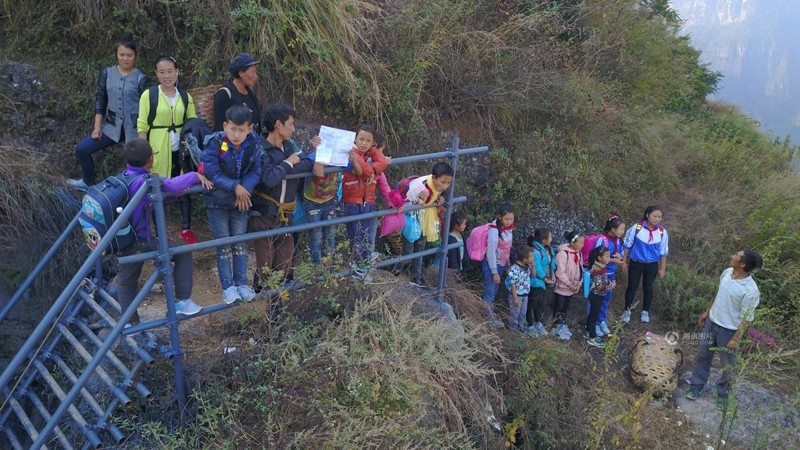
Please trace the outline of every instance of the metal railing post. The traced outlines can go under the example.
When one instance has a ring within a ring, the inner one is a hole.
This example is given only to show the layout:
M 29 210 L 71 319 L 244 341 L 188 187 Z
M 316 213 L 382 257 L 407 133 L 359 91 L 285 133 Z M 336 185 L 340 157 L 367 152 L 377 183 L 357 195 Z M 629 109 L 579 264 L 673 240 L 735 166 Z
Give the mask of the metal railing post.
M 437 299 L 440 303 L 444 301 L 444 291 L 446 283 L 447 267 L 447 259 L 449 235 L 450 226 L 452 213 L 454 205 L 453 199 L 457 165 L 460 141 L 458 135 L 454 132 L 451 145 L 451 159 L 450 164 L 453 171 L 453 178 L 446 195 L 446 208 L 440 246 L 439 255 L 439 268 L 437 288 Z
M 186 397 L 184 379 L 184 373 L 182 365 L 182 351 L 180 346 L 179 329 L 179 322 L 176 311 L 176 305 L 174 279 L 174 269 L 172 263 L 172 257 L 169 246 L 164 208 L 164 197 L 161 187 L 162 181 L 160 177 L 152 177 L 148 180 L 151 190 L 151 199 L 154 204 L 155 221 L 158 238 L 158 270 L 162 275 L 162 280 L 167 306 L 167 326 L 170 331 L 171 348 L 173 363 L 177 399 L 182 422 L 186 404 Z

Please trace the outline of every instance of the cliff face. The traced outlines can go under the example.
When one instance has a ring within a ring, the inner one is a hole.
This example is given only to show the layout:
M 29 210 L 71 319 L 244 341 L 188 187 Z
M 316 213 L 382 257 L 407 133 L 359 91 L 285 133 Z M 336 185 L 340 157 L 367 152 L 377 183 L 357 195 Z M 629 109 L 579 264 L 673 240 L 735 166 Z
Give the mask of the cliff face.
M 714 97 L 737 105 L 761 122 L 763 127 L 782 137 L 790 133 L 797 139 L 800 135 L 800 49 L 796 44 L 800 39 L 800 4 L 795 0 L 671 0 L 672 5 L 679 13 L 684 22 L 682 32 L 690 36 L 692 44 L 703 52 L 703 60 L 711 64 L 712 69 L 722 72 L 724 76 Z

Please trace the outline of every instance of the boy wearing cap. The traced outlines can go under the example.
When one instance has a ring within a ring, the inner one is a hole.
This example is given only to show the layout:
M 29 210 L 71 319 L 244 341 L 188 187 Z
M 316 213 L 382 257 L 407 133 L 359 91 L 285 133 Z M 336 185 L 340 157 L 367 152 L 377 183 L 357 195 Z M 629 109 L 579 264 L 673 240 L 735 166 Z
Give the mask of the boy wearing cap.
M 260 136 L 261 132 L 261 111 L 258 99 L 253 89 L 258 77 L 257 66 L 260 62 L 255 60 L 249 53 L 242 53 L 234 58 L 231 62 L 229 69 L 233 79 L 225 82 L 214 95 L 214 131 L 224 131 L 223 126 L 228 108 L 234 105 L 243 105 L 249 108 L 252 114 L 253 131 Z

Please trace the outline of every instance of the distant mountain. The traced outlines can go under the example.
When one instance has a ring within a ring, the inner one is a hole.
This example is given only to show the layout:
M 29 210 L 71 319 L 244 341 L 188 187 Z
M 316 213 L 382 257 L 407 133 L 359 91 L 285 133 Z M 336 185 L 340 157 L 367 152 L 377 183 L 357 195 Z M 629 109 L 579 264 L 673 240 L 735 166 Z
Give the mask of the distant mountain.
M 693 45 L 703 52 L 702 61 L 710 63 L 712 69 L 722 72 L 724 77 L 721 81 L 715 98 L 737 105 L 755 119 L 761 122 L 763 128 L 780 137 L 792 134 L 794 143 L 800 142 L 800 45 L 800 0 L 671 0 L 672 7 L 679 13 L 684 22 L 682 33 L 689 35 Z

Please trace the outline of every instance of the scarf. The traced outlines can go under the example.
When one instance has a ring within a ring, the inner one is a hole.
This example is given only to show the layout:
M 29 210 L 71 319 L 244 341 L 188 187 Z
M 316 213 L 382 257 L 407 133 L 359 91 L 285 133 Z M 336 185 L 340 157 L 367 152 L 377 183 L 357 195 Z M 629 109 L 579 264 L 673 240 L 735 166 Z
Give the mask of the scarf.
M 654 236 L 654 231 L 659 230 L 660 226 L 656 224 L 655 228 L 651 228 L 649 223 L 645 226 L 646 221 L 642 221 L 641 225 L 649 232 L 648 244 L 649 243 L 653 242 Z
M 439 221 L 436 207 L 419 210 L 419 219 L 422 230 L 422 234 L 426 237 L 426 242 L 434 242 L 439 240 Z M 430 190 L 431 194 L 427 202 L 423 203 L 426 205 L 433 203 L 439 198 L 441 192 L 437 190 L 433 182 L 433 177 L 429 176 L 424 182 L 426 187 Z
M 564 250 L 568 255 L 573 255 L 574 261 L 575 264 L 580 266 L 581 264 L 579 260 L 579 255 L 578 257 L 579 252 L 577 251 L 572 251 L 568 248 Z

